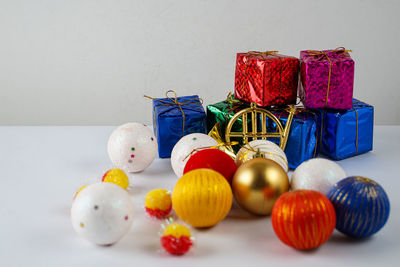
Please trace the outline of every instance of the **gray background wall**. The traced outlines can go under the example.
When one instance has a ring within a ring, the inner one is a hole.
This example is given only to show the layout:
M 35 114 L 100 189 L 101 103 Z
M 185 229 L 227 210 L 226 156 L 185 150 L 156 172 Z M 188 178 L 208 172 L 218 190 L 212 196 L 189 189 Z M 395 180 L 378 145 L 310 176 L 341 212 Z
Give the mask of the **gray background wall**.
M 0 125 L 115 125 L 130 121 L 150 122 L 152 117 L 151 110 L 151 101 L 142 97 L 144 93 L 161 98 L 167 89 L 174 89 L 181 95 L 199 94 L 207 104 L 222 100 L 233 87 L 236 52 L 252 50 L 279 50 L 284 54 L 298 56 L 300 50 L 335 48 L 341 45 L 353 50 L 352 57 L 356 60 L 355 96 L 375 106 L 376 124 L 400 124 L 399 66 L 400 62 L 399 36 L 400 17 L 400 1 L 299 1 L 291 0 L 269 1 L 207 0 L 203 1 L 99 0 L 0 0 Z

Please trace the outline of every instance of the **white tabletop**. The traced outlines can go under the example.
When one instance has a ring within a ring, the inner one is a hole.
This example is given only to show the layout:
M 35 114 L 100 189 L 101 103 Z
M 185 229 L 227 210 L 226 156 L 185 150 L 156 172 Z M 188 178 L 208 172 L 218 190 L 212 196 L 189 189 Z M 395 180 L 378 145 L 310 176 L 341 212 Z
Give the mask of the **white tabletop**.
M 242 266 L 295 266 L 299 265 L 328 266 L 397 265 L 400 258 L 400 236 L 399 232 L 400 218 L 399 212 L 400 198 L 400 126 L 376 126 L 375 130 L 374 151 L 366 154 L 337 162 L 344 168 L 348 175 L 361 175 L 374 179 L 384 187 L 391 201 L 391 214 L 385 227 L 373 237 L 359 241 L 350 240 L 336 231 L 328 242 L 316 250 L 309 252 L 297 251 L 285 245 L 275 236 L 269 217 L 254 217 L 235 207 L 227 218 L 216 226 L 207 230 L 191 230 L 195 237 L 195 247 L 186 255 L 179 257 L 168 255 L 161 250 L 158 233 L 162 222 L 148 218 L 144 211 L 144 197 L 147 192 L 156 188 L 165 188 L 171 190 L 177 180 L 171 168 L 169 159 L 156 159 L 152 165 L 142 173 L 129 175 L 132 187 L 130 192 L 136 208 L 134 222 L 130 231 L 119 243 L 109 247 L 96 246 L 79 237 L 72 228 L 69 215 L 69 211 L 74 193 L 83 185 L 100 181 L 103 174 L 106 170 L 113 167 L 106 152 L 107 138 L 115 127 L 0 127 L 0 219 L 0 266 L 162 266 L 218 266 L 227 265 Z

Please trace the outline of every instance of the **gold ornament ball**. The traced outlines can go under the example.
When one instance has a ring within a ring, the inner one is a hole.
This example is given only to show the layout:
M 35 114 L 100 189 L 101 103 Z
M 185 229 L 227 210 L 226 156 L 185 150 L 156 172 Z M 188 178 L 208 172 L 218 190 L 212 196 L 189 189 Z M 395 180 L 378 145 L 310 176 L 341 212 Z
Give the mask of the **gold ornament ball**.
M 213 226 L 225 218 L 230 211 L 233 197 L 231 187 L 224 177 L 219 173 L 210 169 L 197 169 L 186 173 L 179 179 L 174 188 L 172 195 L 172 201 L 174 209 L 179 218 L 194 227 L 200 228 Z
M 277 163 L 272 160 L 263 158 L 256 158 L 243 163 L 238 169 L 233 177 L 232 186 L 234 196 L 239 205 L 244 209 L 256 215 L 269 215 L 272 211 L 273 205 L 279 197 L 281 195 L 289 190 L 289 179 L 284 169 Z

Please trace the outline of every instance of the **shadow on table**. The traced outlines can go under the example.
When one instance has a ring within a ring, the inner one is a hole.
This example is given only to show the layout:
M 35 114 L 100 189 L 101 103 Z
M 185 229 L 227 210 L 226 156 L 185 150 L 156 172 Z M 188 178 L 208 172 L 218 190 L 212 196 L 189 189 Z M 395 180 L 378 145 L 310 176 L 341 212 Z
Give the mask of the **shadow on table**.
M 163 176 L 167 173 L 173 172 L 172 169 L 170 159 L 156 159 L 150 166 L 140 173 L 142 174 L 149 177 L 159 176 Z
M 145 194 L 148 190 L 149 189 L 144 186 L 135 184 L 136 185 L 130 185 L 127 189 L 127 193 L 128 191 L 129 195 L 133 196 L 137 195 L 141 195 Z
M 365 243 L 369 242 L 373 240 L 373 236 L 372 236 L 365 238 L 353 238 L 345 235 L 337 231 L 335 231 L 330 238 L 328 242 L 342 244 L 358 244 Z
M 134 251 L 153 257 L 159 257 L 163 258 L 172 257 L 182 257 L 180 256 L 171 255 L 164 250 L 161 245 L 160 239 L 161 237 L 159 233 L 160 228 L 159 223 L 149 223 L 142 227 L 137 227 L 135 231 L 130 232 L 117 244 L 119 252 L 132 254 Z M 194 258 L 207 257 L 212 254 L 216 251 L 210 247 L 206 245 L 201 245 L 197 244 L 197 239 L 194 240 L 194 245 L 184 257 L 187 258 L 187 257 Z
M 254 215 L 241 208 L 237 203 L 236 201 L 233 201 L 232 207 L 229 213 L 226 218 L 227 220 L 240 221 L 241 221 L 262 220 L 270 216 L 260 216 Z

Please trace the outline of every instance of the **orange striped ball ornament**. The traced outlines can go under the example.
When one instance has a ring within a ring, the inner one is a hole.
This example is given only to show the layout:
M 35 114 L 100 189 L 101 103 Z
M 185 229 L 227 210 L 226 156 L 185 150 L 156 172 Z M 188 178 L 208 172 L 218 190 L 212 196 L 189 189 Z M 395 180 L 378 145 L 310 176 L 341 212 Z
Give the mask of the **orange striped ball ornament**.
M 272 223 L 274 231 L 281 241 L 287 245 L 300 250 L 312 249 L 318 247 L 327 241 L 331 235 L 335 227 L 336 219 L 335 209 L 327 197 L 321 193 L 313 190 L 297 190 L 292 192 L 288 192 L 282 195 L 275 203 L 272 213 Z
M 200 228 L 213 226 L 222 220 L 226 217 L 231 208 L 233 198 L 231 188 L 226 179 L 219 173 L 210 169 L 198 169 L 187 172 L 179 179 L 174 188 L 172 195 L 172 201 L 175 212 L 179 218 L 194 227 Z

